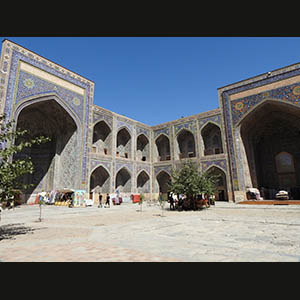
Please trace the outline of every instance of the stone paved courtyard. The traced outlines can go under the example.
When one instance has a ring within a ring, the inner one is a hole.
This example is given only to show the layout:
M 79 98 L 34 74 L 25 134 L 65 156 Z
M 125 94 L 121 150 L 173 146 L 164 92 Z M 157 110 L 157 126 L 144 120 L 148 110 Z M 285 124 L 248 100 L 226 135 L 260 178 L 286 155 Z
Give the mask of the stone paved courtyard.
M 162 218 L 160 208 L 155 205 L 149 206 L 145 204 L 141 213 L 137 204 L 124 204 L 107 208 L 90 207 L 86 208 L 73 208 L 50 206 L 43 206 L 43 221 L 39 222 L 39 205 L 30 206 L 24 205 L 13 210 L 3 211 L 0 223 L 0 262 L 119 262 L 208 262 L 249 262 L 262 261 L 273 262 L 300 262 L 300 206 L 292 205 L 287 206 L 245 205 L 218 202 L 215 207 L 198 211 L 179 212 L 166 209 Z

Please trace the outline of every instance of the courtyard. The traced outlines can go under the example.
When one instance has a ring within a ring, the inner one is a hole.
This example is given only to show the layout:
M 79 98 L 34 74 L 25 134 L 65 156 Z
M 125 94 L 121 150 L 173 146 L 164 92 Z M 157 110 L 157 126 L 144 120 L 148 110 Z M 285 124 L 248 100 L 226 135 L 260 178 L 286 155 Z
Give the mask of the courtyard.
M 198 211 L 170 211 L 167 204 L 163 213 L 158 205 L 154 204 L 149 205 L 145 203 L 141 212 L 138 204 L 127 203 L 109 208 L 88 207 L 84 208 L 71 208 L 59 206 L 43 206 L 42 215 L 42 222 L 39 222 L 39 205 L 23 205 L 10 210 L 4 210 L 1 215 L 0 228 L 0 262 L 7 262 L 262 262 L 300 262 L 300 205 L 247 205 L 224 202 L 216 202 L 215 206 Z

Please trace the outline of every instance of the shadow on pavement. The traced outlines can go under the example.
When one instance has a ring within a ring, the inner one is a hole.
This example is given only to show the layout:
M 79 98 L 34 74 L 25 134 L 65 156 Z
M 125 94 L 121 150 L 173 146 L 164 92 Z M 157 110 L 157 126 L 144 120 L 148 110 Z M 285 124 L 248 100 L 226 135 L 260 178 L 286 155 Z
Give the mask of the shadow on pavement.
M 14 239 L 15 237 L 15 236 L 23 234 L 32 233 L 35 229 L 28 227 L 22 226 L 23 223 L 18 223 L 14 224 L 9 224 L 0 226 L 0 241 L 4 239 Z

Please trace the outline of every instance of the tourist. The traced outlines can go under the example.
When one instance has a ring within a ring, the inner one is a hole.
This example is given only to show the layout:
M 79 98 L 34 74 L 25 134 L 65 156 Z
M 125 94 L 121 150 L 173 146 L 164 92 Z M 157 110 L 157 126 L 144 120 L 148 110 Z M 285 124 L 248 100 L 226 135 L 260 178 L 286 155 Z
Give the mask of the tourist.
M 99 194 L 99 203 L 98 208 L 100 208 L 101 207 L 102 209 L 102 194 Z
M 175 210 L 174 203 L 173 195 L 171 192 L 169 195 L 170 209 L 171 210 Z
M 110 208 L 110 197 L 108 193 L 107 196 L 105 205 L 107 205 L 108 204 Z

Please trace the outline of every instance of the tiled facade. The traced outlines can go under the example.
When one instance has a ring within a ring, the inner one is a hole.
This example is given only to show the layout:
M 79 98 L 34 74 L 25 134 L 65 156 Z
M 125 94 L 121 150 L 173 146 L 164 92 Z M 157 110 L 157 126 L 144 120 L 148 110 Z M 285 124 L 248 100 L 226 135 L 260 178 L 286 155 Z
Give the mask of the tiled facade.
M 154 126 L 149 126 L 107 110 L 93 104 L 94 83 L 6 39 L 2 45 L 0 68 L 0 113 L 6 113 L 9 118 L 17 119 L 23 108 L 33 103 L 53 99 L 69 113 L 77 127 L 77 136 L 69 147 L 68 154 L 64 159 L 65 168 L 70 173 L 65 175 L 73 179 L 72 188 L 89 190 L 92 173 L 99 167 L 103 167 L 109 175 L 109 192 L 115 192 L 116 186 L 116 177 L 119 171 L 123 169 L 130 175 L 131 193 L 136 193 L 138 189 L 137 184 L 139 174 L 144 173 L 150 178 L 146 193 L 155 198 L 159 191 L 157 176 L 162 172 L 170 173 L 172 169 L 187 159 L 193 160 L 203 172 L 213 167 L 218 168 L 226 174 L 226 183 L 229 201 L 240 201 L 245 199 L 245 189 L 251 179 L 240 136 L 240 125 L 244 117 L 266 99 L 270 101 L 281 101 L 298 107 L 300 102 L 300 64 L 290 66 L 224 87 L 218 89 L 220 108 Z M 93 135 L 94 127 L 101 121 L 105 122 L 110 131 L 110 150 L 109 154 L 97 152 L 93 147 Z M 216 126 L 219 130 L 223 151 L 205 155 L 205 143 L 202 132 L 210 124 Z M 191 158 L 182 158 L 178 155 L 180 148 L 177 137 L 183 132 L 191 133 L 194 138 L 194 152 Z M 118 155 L 117 134 L 124 127 L 129 135 L 130 142 L 125 148 L 126 155 Z M 160 161 L 157 140 L 164 135 L 169 141 L 167 159 Z M 143 134 L 148 144 L 146 150 L 137 151 L 137 140 Z

